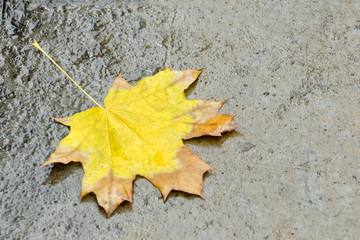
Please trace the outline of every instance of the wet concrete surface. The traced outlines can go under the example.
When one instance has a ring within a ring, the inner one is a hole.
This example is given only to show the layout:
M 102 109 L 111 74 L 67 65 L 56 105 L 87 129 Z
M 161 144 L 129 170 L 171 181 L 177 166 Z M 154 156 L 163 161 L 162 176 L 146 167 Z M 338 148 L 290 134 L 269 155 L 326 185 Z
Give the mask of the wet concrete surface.
M 360 1 L 189 1 L 82 1 L 20 1 L 2 0 L 1 4 L 0 53 L 0 216 L 0 239 L 355 239 L 360 233 L 360 105 Z M 177 70 L 207 68 L 187 92 L 189 99 L 228 100 L 221 113 L 237 115 L 237 123 L 244 127 L 219 138 L 209 136 L 185 142 L 190 148 L 216 169 L 205 175 L 203 193 L 206 199 L 174 191 L 164 203 L 158 190 L 145 179 L 138 177 L 134 185 L 134 202 L 122 204 L 109 220 L 98 206 L 94 194 L 79 200 L 81 179 L 83 174 L 80 164 L 75 163 L 38 168 L 56 148 L 61 139 L 68 134 L 69 129 L 53 121 L 48 117 L 65 117 L 95 106 L 31 44 L 35 39 L 95 100 L 102 102 L 112 82 L 119 72 L 134 85 L 142 78 L 169 67 Z

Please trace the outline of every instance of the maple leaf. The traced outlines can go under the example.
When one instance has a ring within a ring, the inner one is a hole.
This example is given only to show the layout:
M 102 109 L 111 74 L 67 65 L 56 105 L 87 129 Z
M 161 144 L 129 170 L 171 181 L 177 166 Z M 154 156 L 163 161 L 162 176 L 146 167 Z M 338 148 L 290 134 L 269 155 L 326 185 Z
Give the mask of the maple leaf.
M 221 136 L 221 132 L 230 131 L 237 127 L 233 116 L 219 114 L 219 110 L 226 101 L 218 102 L 207 100 L 187 100 L 183 91 L 197 79 L 202 70 L 196 70 L 174 71 L 169 68 L 152 76 L 144 78 L 134 87 L 120 76 L 116 78 L 104 101 L 105 109 L 92 99 L 98 106 L 66 118 L 53 118 L 59 122 L 70 127 L 70 134 L 62 140 L 56 150 L 42 166 L 57 162 L 66 164 L 70 162 L 81 162 L 84 169 L 81 198 L 91 192 L 95 193 L 99 205 L 103 207 L 108 217 L 124 200 L 132 202 L 132 189 L 133 181 L 137 175 L 143 176 L 160 190 L 165 201 L 172 189 L 198 195 L 203 198 L 201 191 L 203 187 L 203 174 L 212 168 L 183 144 L 183 140 L 204 135 Z

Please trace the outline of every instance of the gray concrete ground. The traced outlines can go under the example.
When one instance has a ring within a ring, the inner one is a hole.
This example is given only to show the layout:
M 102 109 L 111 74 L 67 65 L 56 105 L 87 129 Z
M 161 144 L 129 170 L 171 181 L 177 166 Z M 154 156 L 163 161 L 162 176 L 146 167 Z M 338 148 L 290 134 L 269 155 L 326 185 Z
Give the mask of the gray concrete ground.
M 64 1 L 27 1 L 3 0 L 1 4 L 0 67 L 1 135 L 0 186 L 0 239 L 357 239 L 360 233 L 360 18 L 360 2 L 355 0 L 343 1 L 245 1 L 167 0 L 153 1 Z M 68 128 L 54 122 L 49 116 L 64 117 L 95 106 L 74 86 L 31 44 L 36 39 L 45 50 L 98 101 L 103 100 L 113 80 L 119 72 L 134 85 L 140 79 L 170 66 L 174 69 L 207 68 L 198 80 L 187 92 L 188 98 L 221 100 L 229 99 L 221 113 L 237 114 L 237 121 L 243 128 L 219 138 L 205 137 L 185 142 L 191 149 L 216 169 L 205 175 L 203 194 L 206 199 L 177 192 L 172 193 L 165 204 L 162 199 L 160 192 L 145 179 L 137 178 L 134 185 L 134 204 L 123 203 L 109 220 L 91 194 L 80 201 L 80 184 L 83 172 L 79 164 L 60 165 L 38 168 L 56 148 L 58 143 L 69 132 Z

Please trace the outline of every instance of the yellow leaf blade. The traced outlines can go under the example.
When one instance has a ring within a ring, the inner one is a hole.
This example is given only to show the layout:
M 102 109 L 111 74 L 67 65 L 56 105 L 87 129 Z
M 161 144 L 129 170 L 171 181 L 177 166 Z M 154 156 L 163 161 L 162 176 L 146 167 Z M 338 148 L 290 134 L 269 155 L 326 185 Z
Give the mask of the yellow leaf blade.
M 187 100 L 183 91 L 198 77 L 202 70 L 173 71 L 169 68 L 153 76 L 144 78 L 134 87 L 128 83 L 120 76 L 116 78 L 104 101 L 105 108 L 95 107 L 67 118 L 54 119 L 63 124 L 70 126 L 70 133 L 60 143 L 57 149 L 42 166 L 56 162 L 67 163 L 71 161 L 81 162 L 84 169 L 84 176 L 82 182 L 82 197 L 91 192 L 95 192 L 99 205 L 104 208 L 109 217 L 123 200 L 132 202 L 132 183 L 137 174 L 150 180 L 161 192 L 165 200 L 171 190 L 183 191 L 203 197 L 201 193 L 203 186 L 203 174 L 213 168 L 208 165 L 183 144 L 183 139 L 206 135 L 220 136 L 222 132 L 232 130 L 237 127 L 233 116 L 219 114 L 219 110 L 226 101 L 220 102 L 197 100 Z

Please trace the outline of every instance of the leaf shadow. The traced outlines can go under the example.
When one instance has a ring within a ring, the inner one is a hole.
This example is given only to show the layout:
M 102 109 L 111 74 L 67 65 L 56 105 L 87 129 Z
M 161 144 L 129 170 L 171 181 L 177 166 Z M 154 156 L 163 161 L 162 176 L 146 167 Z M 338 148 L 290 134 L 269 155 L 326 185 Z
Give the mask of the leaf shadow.
M 220 147 L 227 139 L 231 138 L 242 137 L 243 135 L 242 133 L 236 130 L 232 131 L 223 133 L 222 136 L 208 136 L 208 135 L 185 140 L 184 141 L 185 144 L 195 145 L 202 146 L 211 146 L 216 145 L 214 146 Z
M 132 203 L 128 201 L 123 201 L 125 202 L 122 202 L 112 214 L 111 216 L 114 216 L 118 214 L 122 214 L 127 212 L 131 212 L 133 211 L 133 207 Z M 100 207 L 102 211 L 105 216 L 106 216 L 105 211 Z
M 82 168 L 81 163 L 75 162 L 70 162 L 69 164 L 55 163 L 54 164 L 50 173 L 47 178 L 42 184 L 42 185 L 46 185 L 49 184 L 54 186 L 66 179 L 67 177 L 76 171 Z
M 196 79 L 187 89 L 184 90 L 186 91 L 184 91 L 187 98 L 192 93 L 198 84 L 199 80 L 200 79 Z

